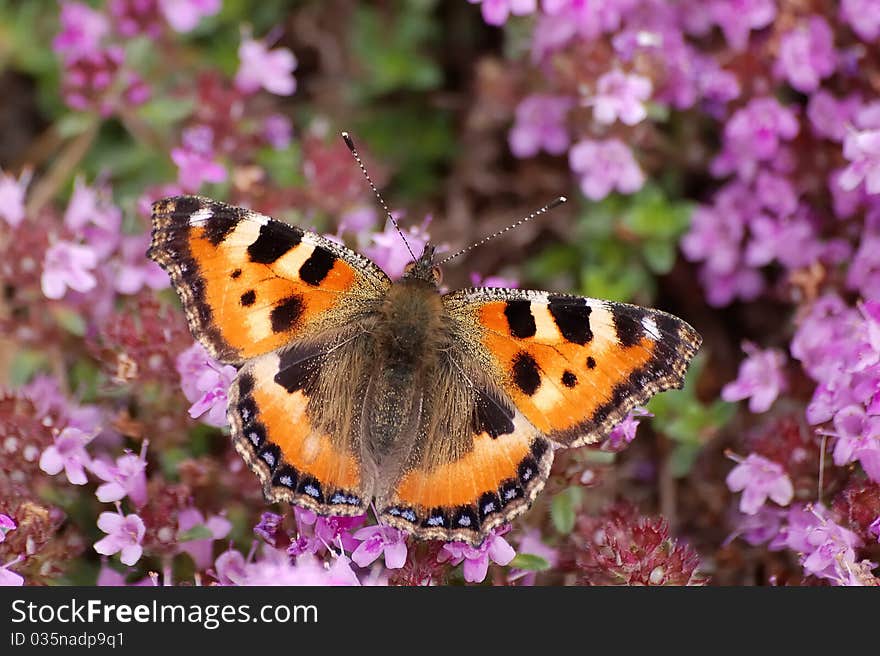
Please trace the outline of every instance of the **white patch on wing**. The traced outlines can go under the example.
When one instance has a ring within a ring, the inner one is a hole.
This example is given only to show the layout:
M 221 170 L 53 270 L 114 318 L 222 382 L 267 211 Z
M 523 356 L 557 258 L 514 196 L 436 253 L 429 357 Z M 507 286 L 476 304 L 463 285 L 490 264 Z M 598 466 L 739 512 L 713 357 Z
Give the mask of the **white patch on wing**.
M 203 207 L 192 214 L 189 219 L 189 224 L 193 226 L 202 224 L 208 221 L 213 215 L 213 210 L 209 207 Z
M 647 333 L 654 341 L 657 341 L 662 337 L 653 317 L 649 316 L 645 316 L 641 321 L 642 325 Z

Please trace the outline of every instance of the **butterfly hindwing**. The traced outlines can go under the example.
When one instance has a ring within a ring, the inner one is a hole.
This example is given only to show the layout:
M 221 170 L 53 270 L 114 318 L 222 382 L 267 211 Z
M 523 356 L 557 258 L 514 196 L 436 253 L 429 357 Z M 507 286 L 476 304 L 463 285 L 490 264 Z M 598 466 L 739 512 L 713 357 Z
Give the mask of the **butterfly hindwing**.
M 163 199 L 154 204 L 152 242 L 148 255 L 168 272 L 182 300 L 192 332 L 217 360 L 237 364 L 322 330 L 355 322 L 367 306 L 378 301 L 390 283 L 386 275 L 367 259 L 326 238 L 248 210 L 194 195 Z
M 272 502 L 287 501 L 325 515 L 355 515 L 364 513 L 372 497 L 371 479 L 364 469 L 358 437 L 358 387 L 349 379 L 339 375 L 341 371 L 366 370 L 367 364 L 360 356 L 356 334 L 304 346 L 292 346 L 255 358 L 241 369 L 229 392 L 228 416 L 236 449 L 261 480 L 266 498 Z
M 471 356 L 491 367 L 501 386 L 521 413 L 544 435 L 560 445 L 571 447 L 598 441 L 633 408 L 663 390 L 681 386 L 688 363 L 699 347 L 701 339 L 690 325 L 667 313 L 622 303 L 535 291 L 490 288 L 462 290 L 444 297 L 444 305 L 460 327 L 460 338 L 470 350 Z

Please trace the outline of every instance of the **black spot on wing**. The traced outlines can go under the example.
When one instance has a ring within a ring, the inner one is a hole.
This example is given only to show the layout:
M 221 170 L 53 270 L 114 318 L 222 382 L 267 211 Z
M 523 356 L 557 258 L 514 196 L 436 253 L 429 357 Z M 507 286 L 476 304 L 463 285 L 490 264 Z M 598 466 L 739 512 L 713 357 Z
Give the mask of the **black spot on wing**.
M 283 387 L 290 393 L 300 390 L 309 390 L 316 379 L 318 373 L 323 362 L 324 353 L 319 351 L 309 352 L 302 349 L 289 349 L 281 354 L 279 362 L 279 369 L 274 378 L 275 382 Z
M 317 246 L 312 253 L 301 266 L 299 270 L 299 275 L 302 280 L 308 284 L 315 286 L 319 285 L 324 279 L 333 267 L 337 257 L 329 251 Z
M 625 347 L 631 347 L 640 343 L 644 333 L 644 329 L 641 322 L 644 312 L 629 308 L 624 309 L 618 308 L 610 308 L 612 313 L 615 330 L 619 343 Z
M 270 264 L 274 262 L 301 242 L 301 233 L 293 227 L 273 220 L 260 227 L 259 235 L 255 241 L 248 246 L 247 250 L 249 258 L 252 262 L 263 264 Z
M 581 345 L 585 344 L 594 338 L 590 325 L 590 317 L 591 309 L 586 300 L 581 298 L 550 296 L 548 308 L 558 327 L 563 337 L 570 342 Z
M 232 279 L 236 279 L 240 277 L 242 273 L 242 271 L 240 268 L 236 268 L 231 274 L 230 276 Z
M 569 388 L 572 388 L 576 386 L 578 381 L 576 374 L 568 370 L 563 373 L 561 380 L 562 384 Z
M 514 412 L 508 408 L 492 394 L 483 390 L 476 390 L 475 409 L 475 434 L 486 432 L 492 439 L 503 435 L 514 433 L 514 426 L 513 422 Z
M 477 504 L 477 508 L 481 522 L 483 521 L 489 516 L 500 511 L 503 508 L 499 497 L 496 493 L 492 492 L 482 494 Z
M 205 237 L 209 240 L 212 245 L 218 246 L 242 219 L 242 215 L 239 209 L 225 206 L 216 205 L 208 207 L 213 212 L 209 219 L 203 224 Z
M 170 211 L 174 214 L 182 216 L 189 216 L 205 206 L 205 202 L 197 197 L 191 196 L 181 196 L 173 199 L 173 206 Z
M 246 374 L 239 377 L 238 384 L 239 396 L 242 397 L 248 396 L 252 391 L 254 387 L 254 377 L 250 374 Z
M 586 363 L 588 369 L 594 369 L 596 366 L 596 361 L 592 356 L 588 356 Z
M 252 289 L 242 294 L 240 298 L 240 302 L 243 307 L 248 307 L 254 304 L 256 299 L 256 295 L 255 290 Z
M 537 364 L 533 357 L 525 351 L 522 351 L 515 356 L 513 361 L 512 372 L 513 380 L 516 386 L 526 395 L 531 396 L 537 391 L 541 384 L 541 375 Z
M 324 503 L 324 496 L 321 484 L 317 479 L 311 476 L 303 476 L 301 479 L 296 492 L 306 495 L 310 497 L 319 503 Z
M 536 323 L 531 311 L 531 301 L 518 299 L 516 300 L 508 300 L 505 305 L 504 313 L 508 323 L 511 335 L 520 338 L 526 338 L 533 337 L 536 333 Z
M 276 333 L 288 331 L 294 327 L 299 321 L 304 309 L 302 297 L 295 295 L 283 300 L 276 305 L 270 313 L 270 318 L 272 329 Z
M 469 506 L 460 506 L 455 509 L 452 520 L 452 524 L 454 528 L 465 528 L 475 530 L 479 530 L 480 524 L 480 520 L 477 514 L 473 508 Z

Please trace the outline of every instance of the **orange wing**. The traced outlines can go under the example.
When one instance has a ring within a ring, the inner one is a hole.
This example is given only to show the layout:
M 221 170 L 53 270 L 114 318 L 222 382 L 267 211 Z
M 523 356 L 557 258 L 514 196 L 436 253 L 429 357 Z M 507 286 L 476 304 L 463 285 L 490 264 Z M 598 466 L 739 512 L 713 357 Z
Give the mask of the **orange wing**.
M 258 357 L 245 365 L 230 388 L 227 415 L 229 419 L 235 448 L 262 482 L 265 496 L 271 502 L 287 501 L 325 515 L 355 515 L 364 513 L 371 498 L 370 483 L 364 476 L 360 452 L 352 432 L 327 430 L 323 420 L 328 411 L 327 400 L 321 396 L 319 383 L 331 351 L 335 357 L 345 356 L 338 342 L 309 348 L 305 355 L 302 349 L 285 349 Z M 341 396 L 353 397 L 356 389 L 351 385 L 340 385 L 333 403 L 341 404 Z
M 424 462 L 407 469 L 387 494 L 379 497 L 376 502 L 382 521 L 412 533 L 423 539 L 461 540 L 475 545 L 480 544 L 490 530 L 525 512 L 543 488 L 553 462 L 553 451 L 550 445 L 520 413 L 510 420 L 509 433 L 498 435 L 491 429 L 472 435 L 472 447 L 457 459 L 434 465 Z
M 167 270 L 183 303 L 192 332 L 217 360 L 235 364 L 276 349 L 290 341 L 354 322 L 382 296 L 390 283 L 386 275 L 367 259 L 330 240 L 251 211 L 196 196 L 182 196 L 160 200 L 153 205 L 152 243 L 147 255 Z
M 701 338 L 692 327 L 680 319 L 663 312 L 627 304 L 544 292 L 492 288 L 462 290 L 444 297 L 444 304 L 456 323 L 463 348 L 492 369 L 499 384 L 521 413 L 544 435 L 564 446 L 576 446 L 599 441 L 632 409 L 662 390 L 681 386 L 688 363 L 699 348 Z

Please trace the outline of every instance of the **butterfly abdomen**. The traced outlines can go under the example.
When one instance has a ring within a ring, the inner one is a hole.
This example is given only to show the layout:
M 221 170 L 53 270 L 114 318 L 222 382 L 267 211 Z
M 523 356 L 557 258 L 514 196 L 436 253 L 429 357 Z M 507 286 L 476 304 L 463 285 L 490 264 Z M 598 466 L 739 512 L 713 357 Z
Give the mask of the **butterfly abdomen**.
M 376 361 L 373 366 L 366 401 L 367 408 L 364 435 L 370 454 L 375 461 L 394 460 L 405 455 L 418 433 L 422 392 L 436 369 L 437 356 L 443 340 L 443 308 L 437 289 L 421 281 L 407 280 L 392 285 L 382 305 L 374 333 Z

